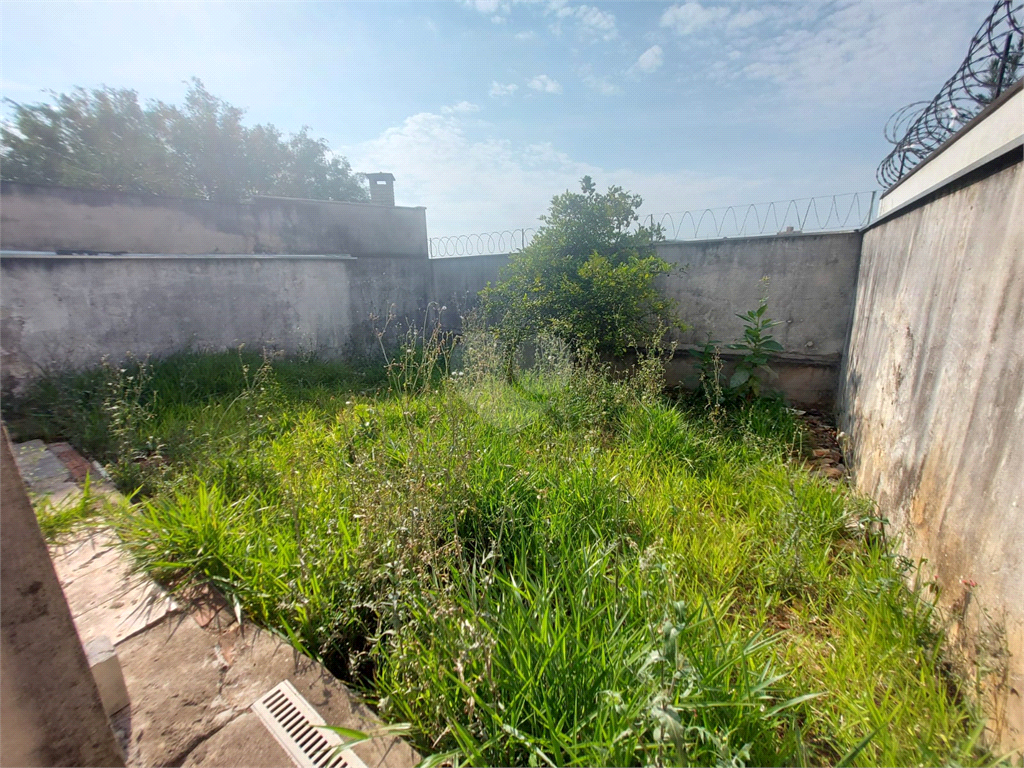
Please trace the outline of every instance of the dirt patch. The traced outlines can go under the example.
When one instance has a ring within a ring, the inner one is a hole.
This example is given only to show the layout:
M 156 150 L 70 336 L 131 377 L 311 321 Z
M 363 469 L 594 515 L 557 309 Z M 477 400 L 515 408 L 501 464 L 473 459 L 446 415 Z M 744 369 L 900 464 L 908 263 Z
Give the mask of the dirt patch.
M 838 438 L 838 431 L 833 418 L 824 412 L 814 409 L 803 411 L 796 411 L 797 418 L 804 424 L 805 431 L 810 441 L 809 455 L 804 455 L 804 466 L 813 473 L 821 475 L 833 481 L 840 481 L 847 473 L 847 467 Z

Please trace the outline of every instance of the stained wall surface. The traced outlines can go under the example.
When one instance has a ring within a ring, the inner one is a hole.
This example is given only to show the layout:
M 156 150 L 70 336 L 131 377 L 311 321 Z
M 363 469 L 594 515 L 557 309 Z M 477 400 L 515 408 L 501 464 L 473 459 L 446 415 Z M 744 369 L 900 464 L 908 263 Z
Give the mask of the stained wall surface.
M 0 246 L 6 250 L 37 251 L 91 251 L 105 253 L 216 254 L 302 254 L 427 259 L 426 209 L 260 196 L 241 203 L 159 197 L 137 194 L 27 185 L 3 182 L 0 191 Z
M 0 359 L 4 389 L 10 389 L 45 370 L 94 366 L 105 358 L 119 362 L 129 353 L 139 358 L 165 356 L 184 349 L 224 350 L 246 344 L 251 348 L 361 357 L 378 354 L 377 332 L 388 328 L 391 338 L 408 322 L 417 322 L 428 301 L 429 277 L 428 262 L 398 258 L 348 259 L 329 257 L 187 256 L 103 257 L 4 256 L 0 261 Z
M 927 558 L 924 570 L 942 587 L 942 605 L 953 622 L 953 637 L 970 660 L 999 662 L 1000 646 L 1009 651 L 1006 684 L 996 692 L 996 678 L 989 676 L 990 693 L 1002 698 L 992 706 L 1003 743 L 1021 749 L 1024 718 L 1024 618 L 1022 546 L 1024 539 L 1024 175 L 1018 152 L 1015 161 L 884 221 L 865 232 L 851 337 L 842 372 L 839 404 L 843 428 L 851 438 L 849 457 L 857 489 L 875 500 L 911 559 Z

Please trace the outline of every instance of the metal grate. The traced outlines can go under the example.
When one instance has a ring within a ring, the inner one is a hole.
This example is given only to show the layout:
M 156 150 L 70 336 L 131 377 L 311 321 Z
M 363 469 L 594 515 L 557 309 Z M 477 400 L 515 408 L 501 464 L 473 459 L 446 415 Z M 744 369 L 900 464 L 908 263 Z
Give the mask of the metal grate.
M 325 721 L 294 687 L 289 681 L 285 680 L 254 702 L 251 708 L 299 768 L 367 768 L 364 762 L 351 750 L 337 750 L 343 741 L 337 734 L 319 726 L 325 725 Z

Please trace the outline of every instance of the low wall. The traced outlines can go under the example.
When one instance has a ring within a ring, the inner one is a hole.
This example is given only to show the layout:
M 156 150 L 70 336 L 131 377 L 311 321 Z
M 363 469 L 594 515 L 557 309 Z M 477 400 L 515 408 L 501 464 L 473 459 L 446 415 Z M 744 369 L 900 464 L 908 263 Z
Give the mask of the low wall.
M 124 760 L 102 705 L 101 699 L 64 595 L 17 467 L 5 428 L 0 431 L 0 624 L 0 766 L 124 766 Z
M 417 322 L 426 306 L 429 287 L 428 262 L 396 258 L 350 259 L 331 257 L 188 256 L 76 257 L 5 255 L 0 260 L 0 351 L 4 390 L 8 390 L 44 369 L 93 366 L 105 356 L 116 361 L 128 354 L 162 356 L 187 348 L 226 349 L 244 343 L 252 347 L 268 346 L 289 352 L 312 351 L 328 356 L 377 354 L 377 330 L 384 327 L 389 311 L 396 316 L 390 330 L 400 330 L 406 320 Z
M 1019 151 L 869 229 L 864 235 L 855 312 L 840 388 L 841 424 L 852 440 L 848 456 L 857 489 L 875 499 L 911 559 L 927 558 L 923 571 L 941 586 L 941 604 L 950 620 L 951 640 L 968 667 L 991 665 L 998 671 L 984 678 L 997 737 L 1005 747 L 1021 749 L 1024 718 L 1024 604 L 1019 597 L 1024 578 L 1021 543 L 1024 532 L 1024 202 L 1024 172 Z
M 425 209 L 259 196 L 247 202 L 235 203 L 27 185 L 4 182 L 0 188 L 0 247 L 7 250 L 118 253 L 210 254 L 345 254 L 360 257 L 428 259 Z
M 831 409 L 838 384 L 839 368 L 853 311 L 861 237 L 860 233 L 794 234 L 704 241 L 664 242 L 657 246 L 658 254 L 676 268 L 660 280 L 661 290 L 678 303 L 681 317 L 692 329 L 676 335 L 682 351 L 701 347 L 709 336 L 725 344 L 742 337 L 743 324 L 735 315 L 757 307 L 763 289 L 762 278 L 769 278 L 769 316 L 783 323 L 771 331 L 786 351 L 772 364 L 780 377 L 770 384 L 784 393 L 791 402 Z M 430 260 L 435 300 L 448 307 L 447 317 L 451 327 L 458 328 L 458 317 L 475 304 L 477 292 L 497 279 L 501 268 L 508 263 L 508 254 Z M 671 362 L 667 374 L 670 382 L 696 386 L 698 377 L 693 357 L 685 351 Z

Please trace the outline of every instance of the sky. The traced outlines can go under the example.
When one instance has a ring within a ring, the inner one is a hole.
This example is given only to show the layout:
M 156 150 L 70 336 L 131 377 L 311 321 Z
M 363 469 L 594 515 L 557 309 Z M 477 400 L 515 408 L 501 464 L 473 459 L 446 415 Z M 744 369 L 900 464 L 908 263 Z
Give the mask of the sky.
M 602 190 L 613 183 L 644 197 L 643 215 L 875 190 L 875 169 L 890 149 L 882 130 L 889 115 L 911 101 L 930 100 L 963 60 L 971 37 L 990 11 L 993 0 L 874 0 L 730 2 L 572 2 L 568 0 L 467 0 L 463 2 L 145 2 L 70 3 L 5 0 L 0 4 L 0 94 L 16 102 L 35 103 L 76 86 L 132 88 L 144 99 L 181 103 L 190 77 L 199 77 L 211 93 L 245 110 L 247 123 L 272 123 L 287 134 L 307 126 L 361 172 L 393 172 L 397 205 L 425 206 L 430 237 L 534 226 L 555 193 L 579 189 L 579 178 L 589 174 Z

